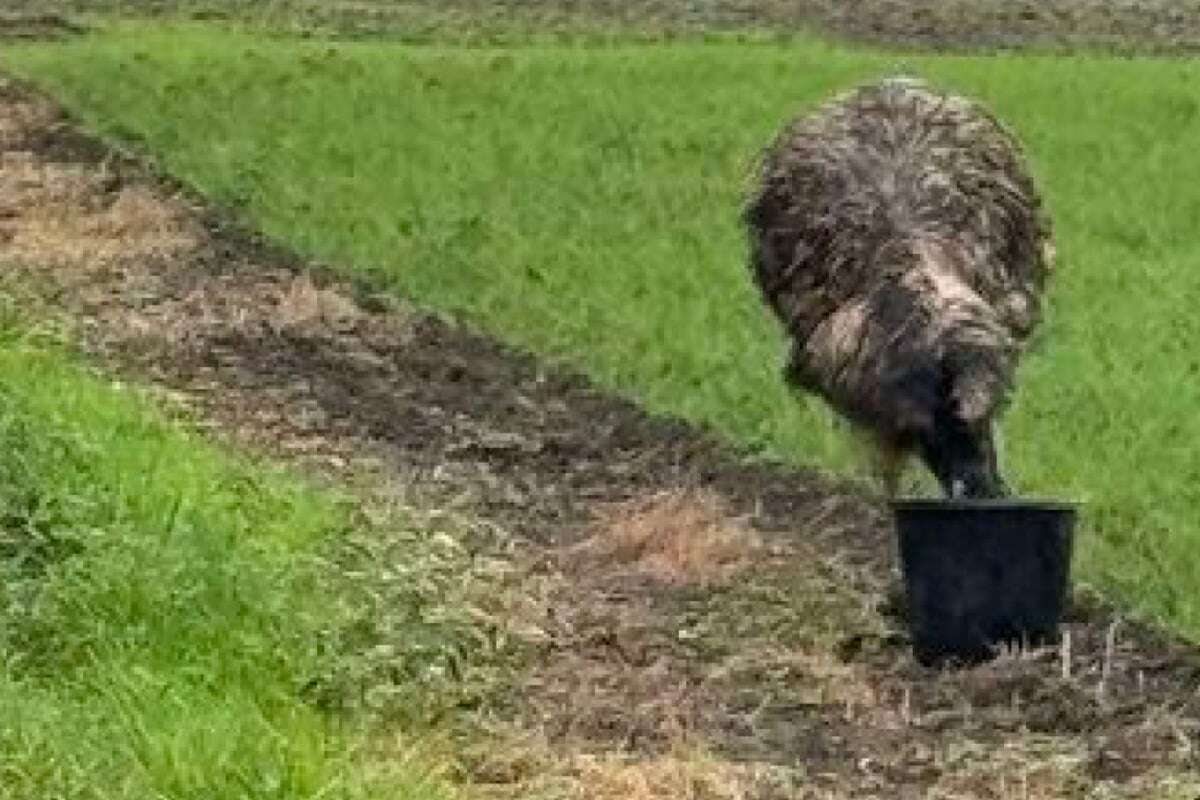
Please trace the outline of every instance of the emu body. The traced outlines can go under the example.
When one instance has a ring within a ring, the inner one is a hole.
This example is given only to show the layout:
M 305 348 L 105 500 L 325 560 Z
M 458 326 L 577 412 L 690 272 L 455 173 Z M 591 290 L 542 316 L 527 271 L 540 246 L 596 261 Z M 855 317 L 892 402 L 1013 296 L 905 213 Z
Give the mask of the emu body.
M 992 425 L 1009 395 L 1020 352 L 1040 320 L 1042 291 L 1054 263 L 1051 228 L 1015 137 L 987 111 L 967 99 L 935 90 L 916 80 L 891 79 L 859 88 L 790 123 L 762 157 L 756 183 L 743 216 L 749 234 L 751 271 L 764 299 L 788 334 L 792 345 L 784 376 L 793 386 L 821 397 L 840 413 L 873 434 L 881 450 L 890 492 L 904 454 L 919 454 L 949 496 L 989 497 L 1007 493 L 996 459 Z

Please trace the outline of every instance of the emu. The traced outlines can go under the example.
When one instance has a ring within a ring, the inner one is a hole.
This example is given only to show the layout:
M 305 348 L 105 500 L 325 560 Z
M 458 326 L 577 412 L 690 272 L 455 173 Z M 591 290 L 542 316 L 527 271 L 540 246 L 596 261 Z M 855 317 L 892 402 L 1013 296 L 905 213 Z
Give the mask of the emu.
M 949 498 L 996 498 L 1009 493 L 996 460 L 995 423 L 1010 393 L 1018 360 L 1041 317 L 1043 290 L 1055 263 L 1052 229 L 1016 138 L 990 113 L 969 99 L 936 90 L 918 79 L 899 77 L 857 87 L 787 125 L 760 158 L 754 187 L 742 215 L 749 237 L 750 269 L 763 298 L 790 338 L 790 353 L 782 374 L 791 387 L 817 396 L 875 440 L 885 489 L 894 497 L 902 465 L 912 453 L 920 457 Z

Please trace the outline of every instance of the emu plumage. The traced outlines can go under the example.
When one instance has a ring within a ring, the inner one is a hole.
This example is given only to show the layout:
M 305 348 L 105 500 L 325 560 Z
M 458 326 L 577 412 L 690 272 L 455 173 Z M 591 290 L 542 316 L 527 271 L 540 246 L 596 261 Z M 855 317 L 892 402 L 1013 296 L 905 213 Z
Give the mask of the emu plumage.
M 1018 359 L 1041 316 L 1041 297 L 1054 260 L 1051 227 L 1015 136 L 979 104 L 911 79 L 893 78 L 854 89 L 789 124 L 762 157 L 754 189 L 745 210 L 754 280 L 792 342 L 784 377 L 795 387 L 822 397 L 839 413 L 873 433 L 888 464 L 899 464 L 898 455 L 915 452 L 923 459 L 949 496 L 988 497 L 1007 493 L 996 462 L 993 424 L 1011 390 Z M 884 472 L 889 490 L 894 492 L 896 469 Z

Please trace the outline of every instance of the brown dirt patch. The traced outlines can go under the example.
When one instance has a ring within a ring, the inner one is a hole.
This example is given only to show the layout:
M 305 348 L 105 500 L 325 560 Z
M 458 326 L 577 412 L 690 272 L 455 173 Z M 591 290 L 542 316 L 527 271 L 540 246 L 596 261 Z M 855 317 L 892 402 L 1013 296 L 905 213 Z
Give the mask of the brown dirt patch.
M 602 508 L 588 538 L 574 549 L 582 569 L 618 569 L 625 567 L 640 571 L 668 584 L 681 585 L 693 584 L 706 585 L 726 581 L 745 565 L 759 544 L 758 537 L 745 520 L 732 518 L 722 497 L 711 491 L 678 488 L 660 491 Z
M 386 485 L 403 485 L 406 501 L 472 516 L 505 534 L 464 541 L 474 555 L 502 562 L 517 584 L 505 628 L 525 642 L 529 660 L 507 689 L 462 712 L 484 743 L 463 762 L 480 791 L 498 796 L 631 797 L 1130 797 L 1160 794 L 1200 770 L 1200 663 L 1192 649 L 1144 624 L 1115 622 L 1115 610 L 1080 594 L 1068 622 L 1069 648 L 1009 657 L 967 672 L 933 673 L 912 661 L 901 625 L 885 611 L 895 580 L 890 527 L 881 503 L 804 471 L 747 462 L 729 447 L 677 420 L 653 417 L 567 373 L 399 301 L 370 297 L 238 227 L 186 189 L 87 138 L 50 103 L 15 83 L 0 81 L 1 268 L 74 316 L 81 344 L 111 369 L 154 382 L 221 434 L 342 478 L 367 472 Z
M 190 230 L 185 209 L 141 185 L 121 187 L 118 179 L 98 171 L 71 165 L 46 164 L 25 153 L 0 153 L 0 233 L 7 259 L 30 268 L 51 269 L 59 273 L 105 270 L 133 259 L 169 258 L 195 249 L 198 231 Z
M 19 13 L 15 11 L 0 11 L 0 41 L 9 40 L 59 39 L 65 36 L 83 33 L 86 29 L 75 21 L 56 13 Z
M 0 37 L 42 37 L 74 32 L 75 20 L 90 13 L 112 16 L 155 16 L 252 21 L 276 30 L 356 37 L 384 35 L 417 41 L 499 42 L 536 36 L 617 36 L 652 40 L 717 32 L 752 32 L 787 35 L 810 30 L 853 41 L 940 50 L 1037 48 L 1062 51 L 1086 48 L 1149 53 L 1193 53 L 1200 49 L 1200 4 L 1194 0 L 852 0 L 591 0 L 584 2 L 570 0 L 456 0 L 277 0 L 265 5 L 238 0 L 8 0 L 8 24 L 0 15 Z

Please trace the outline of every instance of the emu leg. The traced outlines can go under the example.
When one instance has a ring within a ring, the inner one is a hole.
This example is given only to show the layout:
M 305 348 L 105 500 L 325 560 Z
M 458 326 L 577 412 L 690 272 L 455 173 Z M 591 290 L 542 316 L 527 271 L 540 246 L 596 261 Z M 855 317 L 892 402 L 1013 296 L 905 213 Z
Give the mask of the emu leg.
M 875 471 L 882 484 L 887 500 L 893 500 L 898 496 L 900 478 L 902 474 L 906 458 L 903 449 L 889 442 L 882 440 L 877 440 L 875 450 Z

